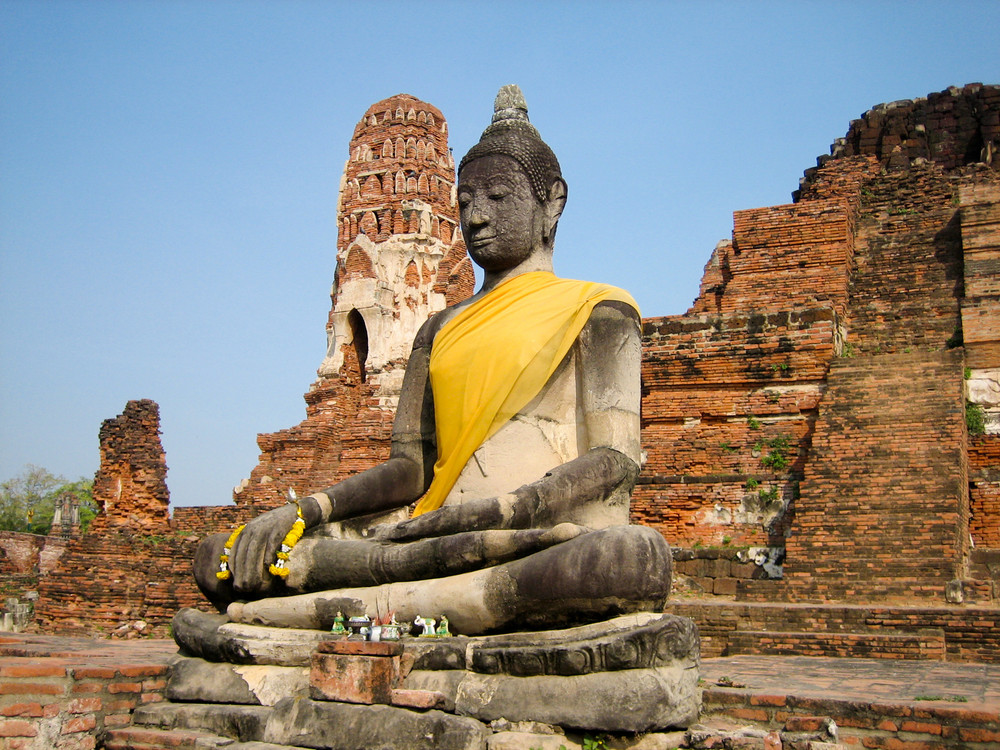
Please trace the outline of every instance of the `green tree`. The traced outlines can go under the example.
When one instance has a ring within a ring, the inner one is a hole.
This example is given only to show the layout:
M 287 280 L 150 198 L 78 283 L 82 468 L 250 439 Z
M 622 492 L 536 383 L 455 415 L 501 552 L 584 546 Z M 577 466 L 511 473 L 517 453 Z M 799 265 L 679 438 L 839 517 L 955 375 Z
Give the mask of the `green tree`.
M 0 483 L 0 529 L 41 534 L 47 534 L 52 523 L 57 501 L 67 492 L 74 494 L 79 503 L 81 527 L 84 531 L 96 514 L 96 505 L 93 498 L 93 480 L 82 478 L 71 482 L 40 467 L 28 464 L 17 476 Z

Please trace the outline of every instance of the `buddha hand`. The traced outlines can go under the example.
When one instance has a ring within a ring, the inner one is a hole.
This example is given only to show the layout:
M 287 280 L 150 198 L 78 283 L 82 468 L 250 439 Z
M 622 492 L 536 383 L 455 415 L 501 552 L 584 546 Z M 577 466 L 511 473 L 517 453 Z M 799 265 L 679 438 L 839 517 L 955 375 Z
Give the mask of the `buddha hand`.
M 240 594 L 252 596 L 264 593 L 274 585 L 273 577 L 268 571 L 269 565 L 274 563 L 282 541 L 297 519 L 297 507 L 293 504 L 288 504 L 262 514 L 249 522 L 239 535 L 230 553 L 229 567 L 232 572 L 234 590 Z

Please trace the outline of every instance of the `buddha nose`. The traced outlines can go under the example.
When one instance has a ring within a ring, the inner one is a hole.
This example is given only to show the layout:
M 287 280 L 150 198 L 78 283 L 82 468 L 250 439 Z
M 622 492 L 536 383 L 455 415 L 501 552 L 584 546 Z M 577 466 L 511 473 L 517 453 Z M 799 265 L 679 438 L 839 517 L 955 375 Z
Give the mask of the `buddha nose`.
M 468 221 L 469 226 L 474 227 L 482 226 L 489 223 L 489 215 L 482 209 L 480 204 L 474 204 L 469 212 Z
M 477 191 L 472 197 L 469 209 L 471 220 L 479 224 L 485 224 L 490 223 L 492 203 L 486 191 Z

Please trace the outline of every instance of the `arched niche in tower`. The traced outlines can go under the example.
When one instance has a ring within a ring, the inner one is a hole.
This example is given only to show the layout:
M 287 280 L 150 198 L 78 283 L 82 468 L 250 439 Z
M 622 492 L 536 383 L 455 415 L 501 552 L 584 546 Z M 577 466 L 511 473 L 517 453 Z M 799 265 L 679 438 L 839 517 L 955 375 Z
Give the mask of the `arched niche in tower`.
M 367 327 L 361 313 L 356 309 L 352 309 L 348 316 L 347 321 L 351 332 L 352 340 L 352 345 L 358 365 L 360 381 L 365 383 L 366 379 L 366 362 L 369 350 L 369 344 Z
M 416 288 L 420 286 L 421 278 L 420 272 L 414 260 L 410 260 L 406 267 L 404 275 L 404 283 L 407 287 Z
M 359 277 L 362 278 L 376 278 L 376 276 L 371 259 L 361 248 L 355 245 L 348 252 L 344 262 L 345 278 Z M 358 231 L 354 229 L 355 237 Z
M 378 237 L 378 223 L 375 214 L 370 211 L 364 213 L 359 224 L 359 231 L 371 239 Z
M 370 175 L 365 181 L 360 194 L 364 197 L 369 198 L 379 197 L 382 193 L 382 186 L 377 176 L 375 175 Z

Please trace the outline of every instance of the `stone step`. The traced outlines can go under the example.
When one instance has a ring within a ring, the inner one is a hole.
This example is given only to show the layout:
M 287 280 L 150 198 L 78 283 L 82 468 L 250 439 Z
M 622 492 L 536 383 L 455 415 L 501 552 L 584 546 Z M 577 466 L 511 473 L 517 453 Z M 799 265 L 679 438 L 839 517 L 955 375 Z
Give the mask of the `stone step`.
M 287 667 L 268 665 L 241 665 L 212 662 L 192 657 L 178 657 L 171 669 L 166 688 L 166 696 L 169 700 L 185 703 L 220 703 L 224 704 L 273 705 L 283 697 L 306 696 L 309 690 L 309 667 Z
M 199 733 L 207 733 L 245 742 L 262 740 L 266 723 L 271 713 L 271 707 L 253 705 L 188 703 L 158 703 L 137 708 L 133 715 L 133 726 L 170 730 L 181 730 Z
M 128 727 L 109 731 L 103 745 L 106 750 L 214 750 L 219 747 L 228 750 L 307 750 L 299 746 L 282 745 L 258 741 L 240 742 L 227 737 L 186 730 L 174 730 L 154 729 L 146 727 Z
M 265 739 L 281 741 L 291 737 L 312 748 L 336 748 L 340 750 L 456 750 L 485 750 L 490 732 L 488 725 L 469 717 L 457 716 L 437 710 L 418 712 L 386 705 L 364 705 L 302 699 L 284 699 L 276 705 L 268 724 Z
M 727 655 L 787 655 L 821 657 L 856 657 L 904 660 L 926 660 L 943 661 L 947 657 L 944 632 L 913 634 L 852 633 L 738 630 L 729 633 L 727 640 Z

